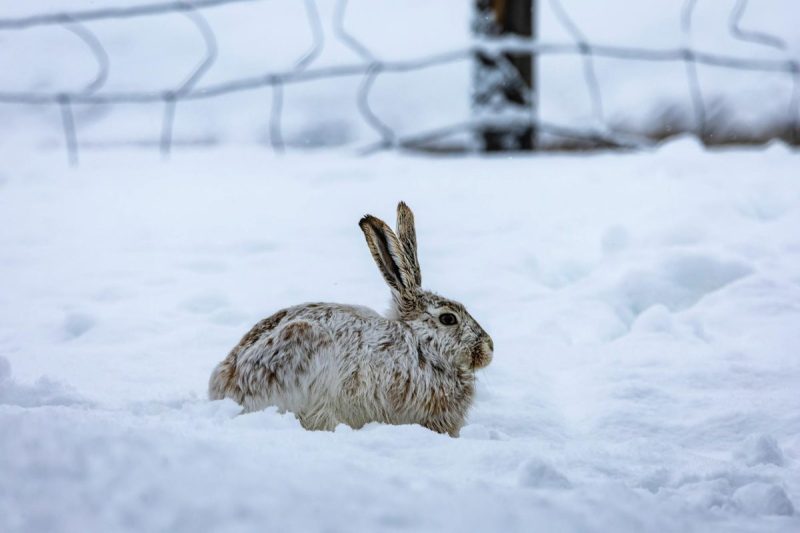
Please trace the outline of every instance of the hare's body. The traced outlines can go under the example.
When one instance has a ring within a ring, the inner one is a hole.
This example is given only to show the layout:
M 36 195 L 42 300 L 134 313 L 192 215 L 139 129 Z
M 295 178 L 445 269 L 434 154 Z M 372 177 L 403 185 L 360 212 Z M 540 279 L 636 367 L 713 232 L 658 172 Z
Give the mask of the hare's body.
M 271 405 L 294 413 L 307 429 L 332 429 L 341 422 L 357 429 L 371 421 L 398 424 L 420 423 L 436 431 L 456 434 L 463 423 L 473 397 L 474 373 L 449 364 L 441 359 L 431 339 L 422 342 L 404 322 L 384 318 L 368 308 L 335 304 L 316 303 L 297 306 L 281 311 L 259 323 L 251 330 L 216 369 L 210 381 L 211 399 L 232 398 L 242 405 L 245 411 L 256 411 Z
M 394 306 L 390 318 L 364 307 L 323 303 L 304 304 L 282 310 L 255 325 L 212 373 L 209 384 L 210 399 L 232 398 L 243 406 L 245 413 L 276 405 L 280 410 L 293 412 L 307 429 L 332 429 L 340 422 L 356 428 L 373 421 L 395 424 L 417 423 L 436 431 L 456 436 L 464 422 L 474 394 L 474 371 L 487 365 L 492 357 L 492 340 L 460 304 L 421 289 L 421 278 L 416 253 L 416 240 L 411 211 L 402 202 L 398 207 L 398 236 L 380 219 L 366 215 L 360 223 L 373 256 L 392 291 Z

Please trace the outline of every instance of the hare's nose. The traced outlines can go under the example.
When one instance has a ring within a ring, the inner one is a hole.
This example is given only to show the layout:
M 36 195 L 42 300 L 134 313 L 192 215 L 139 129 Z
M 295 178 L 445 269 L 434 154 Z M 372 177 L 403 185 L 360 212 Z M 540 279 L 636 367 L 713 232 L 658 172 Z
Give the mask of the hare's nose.
M 491 338 L 487 336 L 485 343 L 488 347 L 489 351 L 493 352 L 494 346 L 493 347 L 493 342 Z

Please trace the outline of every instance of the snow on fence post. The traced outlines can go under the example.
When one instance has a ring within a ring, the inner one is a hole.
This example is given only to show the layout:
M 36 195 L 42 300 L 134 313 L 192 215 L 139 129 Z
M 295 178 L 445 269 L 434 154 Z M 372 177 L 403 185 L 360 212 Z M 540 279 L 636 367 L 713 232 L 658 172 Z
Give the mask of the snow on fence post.
M 474 118 L 481 124 L 476 132 L 482 151 L 534 150 L 536 144 L 535 115 L 536 111 L 535 56 L 530 53 L 494 53 L 490 51 L 492 40 L 517 36 L 527 40 L 534 38 L 535 0 L 476 0 L 472 28 L 477 43 L 488 45 L 475 52 L 472 102 Z

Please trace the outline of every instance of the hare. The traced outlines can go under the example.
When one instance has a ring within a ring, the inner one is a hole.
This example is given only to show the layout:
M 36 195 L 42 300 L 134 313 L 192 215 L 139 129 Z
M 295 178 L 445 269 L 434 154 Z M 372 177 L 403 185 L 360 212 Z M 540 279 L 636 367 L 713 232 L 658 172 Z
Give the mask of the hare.
M 271 406 L 294 413 L 304 428 L 314 430 L 333 430 L 340 422 L 357 429 L 372 421 L 390 424 L 418 424 L 437 432 L 457 437 L 474 397 L 475 371 L 488 365 L 493 358 L 493 341 L 461 304 L 422 289 L 413 214 L 405 203 L 400 202 L 397 209 L 397 234 L 383 221 L 371 215 L 364 216 L 359 222 L 370 251 L 392 293 L 392 308 L 386 317 L 366 307 L 329 303 L 309 303 L 283 309 L 256 324 L 213 371 L 209 384 L 209 397 L 213 400 L 229 397 L 243 406 L 243 413 Z

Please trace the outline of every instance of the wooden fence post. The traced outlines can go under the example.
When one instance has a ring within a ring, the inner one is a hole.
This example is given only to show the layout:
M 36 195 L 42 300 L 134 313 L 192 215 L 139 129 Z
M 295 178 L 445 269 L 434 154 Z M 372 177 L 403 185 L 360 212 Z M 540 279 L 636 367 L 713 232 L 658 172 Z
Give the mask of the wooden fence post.
M 535 114 L 537 102 L 535 80 L 535 56 L 530 53 L 504 53 L 497 56 L 478 51 L 475 58 L 472 101 L 475 118 L 491 120 L 490 116 L 498 116 L 497 124 L 483 126 L 477 134 L 484 151 L 533 150 L 536 146 Z M 535 0 L 476 0 L 473 24 L 473 33 L 477 40 L 487 42 L 494 38 L 517 36 L 532 40 L 535 36 Z M 514 115 L 515 119 L 508 120 L 499 116 L 504 113 Z

